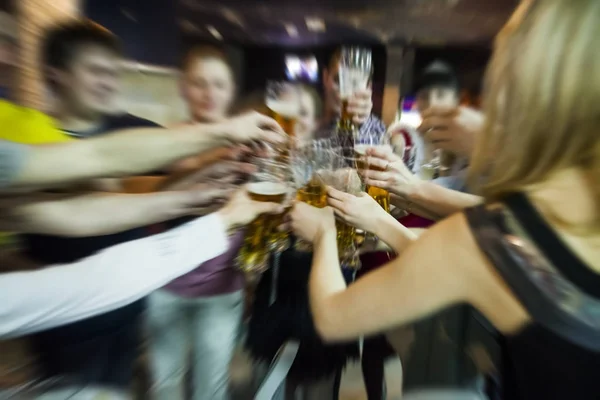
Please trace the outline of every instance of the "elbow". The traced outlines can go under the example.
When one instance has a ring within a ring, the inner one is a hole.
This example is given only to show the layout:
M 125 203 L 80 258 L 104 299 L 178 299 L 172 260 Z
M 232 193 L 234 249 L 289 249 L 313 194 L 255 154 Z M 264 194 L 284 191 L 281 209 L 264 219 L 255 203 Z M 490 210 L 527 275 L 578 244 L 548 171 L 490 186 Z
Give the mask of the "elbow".
M 332 314 L 327 312 L 322 312 L 326 310 L 322 310 L 319 312 L 314 312 L 314 323 L 316 331 L 319 336 L 323 342 L 328 343 L 334 343 L 342 340 L 343 339 L 340 335 L 341 331 L 340 327 L 336 323 L 334 316 L 327 314 Z

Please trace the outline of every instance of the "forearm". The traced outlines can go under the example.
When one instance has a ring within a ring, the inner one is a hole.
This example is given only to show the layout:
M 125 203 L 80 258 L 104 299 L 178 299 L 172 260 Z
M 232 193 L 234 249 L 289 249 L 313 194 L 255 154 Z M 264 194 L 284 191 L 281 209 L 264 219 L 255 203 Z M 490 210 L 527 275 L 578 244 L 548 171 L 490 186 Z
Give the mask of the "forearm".
M 446 188 L 431 182 L 424 182 L 418 184 L 415 189 L 409 194 L 408 199 L 418 207 L 425 209 L 429 212 L 439 215 L 443 218 L 467 208 L 480 204 L 484 201 L 481 197 Z
M 383 214 L 374 225 L 373 233 L 382 241 L 386 243 L 394 252 L 399 253 L 409 245 L 412 241 L 416 240 L 418 236 L 409 229 L 405 227 L 389 214 Z
M 135 175 L 164 167 L 176 161 L 225 144 L 224 136 L 215 130 L 216 125 L 190 125 L 169 130 L 160 128 L 142 128 L 116 132 L 109 135 L 82 141 L 31 147 L 26 163 L 14 182 L 14 186 L 54 186 L 103 177 L 118 177 Z
M 4 210 L 0 215 L 0 229 L 13 232 L 47 234 L 72 237 L 104 235 L 122 231 L 145 225 L 164 221 L 184 215 L 186 209 L 184 205 L 186 192 L 163 192 L 159 193 L 132 195 L 124 194 L 92 194 L 73 197 L 66 197 L 62 196 L 53 200 L 43 198 L 36 202 L 30 202 Z
M 335 294 L 344 291 L 346 287 L 346 283 L 342 273 L 338 257 L 336 233 L 335 228 L 322 233 L 313 244 L 313 257 L 309 283 L 310 301 L 317 331 L 326 337 L 328 333 L 328 328 L 332 319 L 329 313 L 328 303 Z
M 0 338 L 16 337 L 70 323 L 104 313 L 131 303 L 145 296 L 176 278 L 196 268 L 200 264 L 225 252 L 228 248 L 227 227 L 220 215 L 214 214 L 193 221 L 167 232 L 112 247 L 86 259 L 70 264 L 52 266 L 41 270 L 0 274 L 0 292 L 4 297 L 0 307 Z
M 378 252 L 393 252 L 400 255 L 400 251 L 394 249 L 382 240 L 376 240 L 378 239 L 372 241 L 372 243 L 366 243 L 361 246 L 359 250 L 361 254 L 371 253 Z M 411 234 L 416 238 L 426 231 L 426 229 L 414 228 L 409 228 L 407 233 L 403 230 L 399 233 L 402 235 L 406 235 L 407 240 Z M 397 247 L 404 249 L 409 242 L 407 242 L 404 244 Z

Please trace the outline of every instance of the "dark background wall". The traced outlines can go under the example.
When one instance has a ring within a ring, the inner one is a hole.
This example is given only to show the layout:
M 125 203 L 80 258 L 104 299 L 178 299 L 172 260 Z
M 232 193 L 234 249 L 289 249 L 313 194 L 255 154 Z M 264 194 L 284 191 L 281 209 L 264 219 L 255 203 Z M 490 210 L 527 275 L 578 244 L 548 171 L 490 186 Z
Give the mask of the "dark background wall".
M 145 63 L 166 66 L 175 66 L 179 60 L 180 52 L 179 32 L 177 22 L 177 12 L 176 1 L 154 0 L 88 0 L 83 2 L 83 14 L 111 31 L 121 38 L 126 53 L 129 58 Z
M 414 69 L 416 78 L 421 70 L 427 67 L 430 63 L 436 60 L 442 60 L 447 62 L 453 66 L 459 78 L 461 86 L 465 89 L 475 94 L 479 94 L 481 90 L 481 84 L 488 61 L 491 54 L 491 48 L 480 46 L 474 47 L 444 47 L 426 48 L 422 47 L 416 49 Z

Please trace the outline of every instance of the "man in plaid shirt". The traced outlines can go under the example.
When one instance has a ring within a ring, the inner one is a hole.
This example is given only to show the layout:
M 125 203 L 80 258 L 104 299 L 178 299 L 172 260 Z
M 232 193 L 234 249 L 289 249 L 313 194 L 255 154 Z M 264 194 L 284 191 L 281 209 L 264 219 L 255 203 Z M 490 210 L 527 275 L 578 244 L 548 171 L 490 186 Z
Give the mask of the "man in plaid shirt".
M 324 100 L 324 110 L 319 137 L 329 137 L 336 130 L 337 122 L 341 113 L 342 100 L 340 96 L 339 87 L 340 50 L 337 50 L 331 57 L 328 67 L 323 72 Z M 373 105 L 372 100 L 372 90 L 370 88 L 357 92 L 349 100 L 348 110 L 354 116 L 353 121 L 358 128 L 358 136 L 370 135 L 383 136 L 386 132 L 386 126 L 380 119 L 371 114 Z M 353 138 L 349 135 L 342 134 L 338 136 L 341 147 L 353 147 Z

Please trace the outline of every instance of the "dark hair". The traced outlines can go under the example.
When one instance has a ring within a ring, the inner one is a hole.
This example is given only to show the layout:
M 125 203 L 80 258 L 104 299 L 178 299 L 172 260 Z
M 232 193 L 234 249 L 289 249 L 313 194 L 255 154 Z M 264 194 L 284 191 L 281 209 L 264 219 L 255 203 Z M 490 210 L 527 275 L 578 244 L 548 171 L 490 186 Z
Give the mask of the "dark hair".
M 54 26 L 45 33 L 42 44 L 42 49 L 41 60 L 44 66 L 60 69 L 67 69 L 78 51 L 83 47 L 91 45 L 101 47 L 118 55 L 122 55 L 122 51 L 120 43 L 117 37 L 109 31 L 101 26 L 89 20 L 83 21 L 73 21 Z
M 415 93 L 435 86 L 440 87 L 444 87 L 452 89 L 458 93 L 460 90 L 460 86 L 458 78 L 452 67 L 447 63 L 439 60 L 428 65 L 423 71 L 416 82 Z

